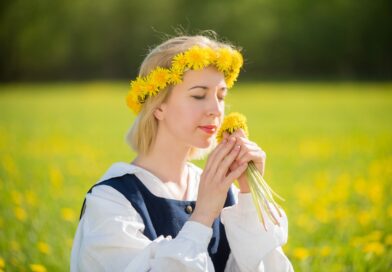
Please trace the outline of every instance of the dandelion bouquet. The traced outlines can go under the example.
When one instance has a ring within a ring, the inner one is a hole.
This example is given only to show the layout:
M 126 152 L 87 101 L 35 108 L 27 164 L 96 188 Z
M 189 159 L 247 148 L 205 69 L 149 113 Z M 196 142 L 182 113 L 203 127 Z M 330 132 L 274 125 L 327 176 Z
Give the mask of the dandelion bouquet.
M 279 198 L 284 201 L 284 199 L 274 192 L 263 178 L 253 161 L 250 161 L 246 170 L 249 186 L 254 204 L 256 208 L 258 216 L 260 220 L 266 231 L 267 231 L 266 222 L 262 212 L 263 209 L 266 214 L 275 225 L 280 225 L 277 219 L 272 210 L 272 207 L 276 209 L 280 217 L 283 217 L 279 209 L 280 206 L 274 201 L 273 194 Z M 236 130 L 241 129 L 245 132 L 246 136 L 248 136 L 248 130 L 246 122 L 246 117 L 239 113 L 234 112 L 226 116 L 220 129 L 217 134 L 217 141 L 220 143 L 223 137 L 223 133 L 226 132 L 230 135 L 234 133 Z

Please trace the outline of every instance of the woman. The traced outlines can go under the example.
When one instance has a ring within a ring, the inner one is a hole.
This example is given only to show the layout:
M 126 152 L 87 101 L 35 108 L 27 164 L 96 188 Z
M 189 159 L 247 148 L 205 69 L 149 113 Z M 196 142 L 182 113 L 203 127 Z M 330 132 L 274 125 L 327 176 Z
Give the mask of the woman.
M 268 222 L 269 230 L 265 231 L 258 220 L 249 189 L 245 170 L 249 161 L 253 160 L 260 171 L 264 173 L 265 154 L 257 144 L 248 140 L 241 130 L 230 136 L 225 134 L 222 142 L 216 146 L 215 137 L 224 117 L 224 99 L 237 77 L 242 64 L 241 54 L 232 46 L 208 37 L 200 36 L 180 36 L 168 40 L 151 51 L 142 64 L 138 78 L 131 83 L 131 89 L 127 98 L 128 106 L 138 115 L 127 137 L 128 142 L 137 153 L 137 157 L 130 163 L 121 162 L 113 164 L 106 173 L 87 194 L 73 246 L 71 260 L 71 271 L 293 271 L 292 266 L 280 247 L 287 242 L 288 229 L 286 214 L 280 220 L 280 227 Z M 204 171 L 188 161 L 198 157 L 211 150 Z M 238 179 L 239 190 L 232 184 Z

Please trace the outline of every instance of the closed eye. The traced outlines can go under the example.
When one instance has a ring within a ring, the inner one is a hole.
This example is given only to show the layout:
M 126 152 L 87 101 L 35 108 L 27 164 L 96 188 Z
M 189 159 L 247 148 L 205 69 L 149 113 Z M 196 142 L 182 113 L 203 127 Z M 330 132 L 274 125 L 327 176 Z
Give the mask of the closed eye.
M 194 98 L 198 100 L 201 100 L 205 98 L 205 96 L 191 96 Z

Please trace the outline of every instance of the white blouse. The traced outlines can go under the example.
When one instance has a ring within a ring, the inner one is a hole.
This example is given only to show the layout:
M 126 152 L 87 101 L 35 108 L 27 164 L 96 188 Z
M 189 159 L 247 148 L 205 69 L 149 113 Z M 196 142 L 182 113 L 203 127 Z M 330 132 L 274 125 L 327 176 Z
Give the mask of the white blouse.
M 74 240 L 71 257 L 71 272 L 84 271 L 177 271 L 185 272 L 192 271 L 214 271 L 214 267 L 208 253 L 208 245 L 212 236 L 213 229 L 195 221 L 187 221 L 174 239 L 170 236 L 165 237 L 161 236 L 151 242 L 143 233 L 144 225 L 141 217 L 126 198 L 118 191 L 107 185 L 94 187 L 91 193 L 86 195 L 86 208 L 83 216 L 79 223 Z M 280 226 L 275 225 L 266 218 L 268 231 L 265 231 L 258 219 L 257 213 L 252 201 L 250 193 L 240 193 L 236 187 L 232 185 L 236 205 L 224 208 L 221 213 L 221 220 L 224 225 L 231 252 L 224 272 L 253 271 L 294 271 L 292 266 L 281 247 L 287 242 L 288 234 L 288 222 L 285 212 L 281 210 Z M 127 174 L 135 174 L 146 187 L 156 196 L 174 199 L 173 195 L 159 178 L 143 168 L 123 162 L 113 164 L 105 174 L 98 182 Z M 197 200 L 198 187 L 202 169 L 189 162 L 187 164 L 189 174 L 187 200 Z

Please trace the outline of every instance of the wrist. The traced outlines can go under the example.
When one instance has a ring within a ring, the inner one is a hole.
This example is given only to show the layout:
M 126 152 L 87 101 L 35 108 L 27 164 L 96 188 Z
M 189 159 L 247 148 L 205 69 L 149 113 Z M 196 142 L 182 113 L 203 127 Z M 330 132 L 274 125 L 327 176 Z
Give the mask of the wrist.
M 213 222 L 215 218 L 214 216 L 204 213 L 198 212 L 196 209 L 193 214 L 191 216 L 189 220 L 198 222 L 208 227 L 212 227 Z
M 250 188 L 249 186 L 247 177 L 245 176 L 246 177 L 242 177 L 238 179 L 239 189 L 240 189 L 240 193 L 250 193 Z

